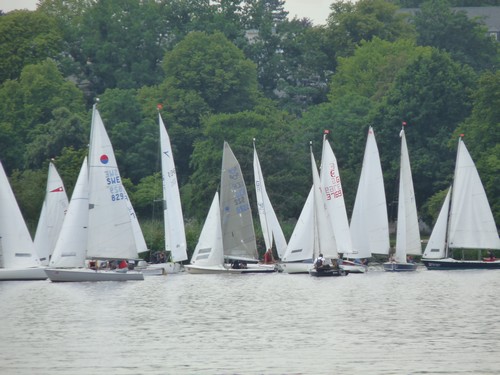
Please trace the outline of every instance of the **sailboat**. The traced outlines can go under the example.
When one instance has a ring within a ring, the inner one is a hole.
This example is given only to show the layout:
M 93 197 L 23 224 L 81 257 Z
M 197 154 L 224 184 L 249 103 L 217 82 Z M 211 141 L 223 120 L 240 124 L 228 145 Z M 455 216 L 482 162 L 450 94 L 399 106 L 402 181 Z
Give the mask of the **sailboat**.
M 184 266 L 189 273 L 250 273 L 275 272 L 274 265 L 259 264 L 252 215 L 246 187 L 239 163 L 235 157 L 228 143 L 224 141 L 221 178 L 221 194 L 215 196 L 190 264 Z M 216 200 L 219 204 L 219 214 L 214 213 Z M 222 248 L 222 258 L 220 253 Z
M 233 269 L 224 263 L 224 253 L 220 215 L 219 194 L 216 192 L 211 205 L 205 222 L 203 227 L 196 247 L 194 251 L 189 265 L 185 265 L 185 269 L 190 273 L 197 274 L 228 273 L 241 273 L 241 270 Z
M 311 145 L 311 159 L 313 179 L 314 197 L 314 221 L 315 225 L 314 232 L 314 259 L 322 255 L 328 264 L 324 265 L 320 268 L 314 266 L 308 271 L 311 276 L 321 277 L 328 276 L 344 276 L 347 274 L 343 268 L 339 267 L 338 240 L 336 236 L 336 232 L 332 230 L 332 217 L 330 216 L 332 212 L 329 208 L 329 204 L 335 193 L 336 189 L 328 185 L 329 181 L 325 177 L 321 178 L 318 172 Z M 325 145 L 326 135 L 323 142 L 322 169 L 322 175 L 327 169 L 329 174 L 335 169 L 330 163 L 332 160 L 325 149 Z M 335 174 L 331 174 L 332 181 L 336 181 Z M 328 194 L 332 194 L 332 196 L 329 203 Z
M 327 137 L 330 131 L 324 130 L 320 179 L 323 198 L 330 218 L 331 227 L 334 234 L 338 253 L 344 254 L 344 259 L 348 255 L 353 253 L 353 247 L 349 225 L 343 190 L 337 161 Z M 354 273 L 366 273 L 367 267 L 360 263 L 358 264 L 349 260 L 343 260 L 342 267 L 347 271 Z
M 406 141 L 404 128 L 400 131 L 401 143 L 400 177 L 399 186 L 398 211 L 395 254 L 391 260 L 383 264 L 384 270 L 397 272 L 404 271 L 415 271 L 417 267 L 416 263 L 407 261 L 407 255 L 421 255 L 421 243 L 415 197 L 413 186 L 409 156 Z
M 43 280 L 47 278 L 43 267 L 40 266 L 40 262 L 35 251 L 33 242 L 5 172 L 2 164 L 0 161 L 0 281 L 9 280 Z
M 126 268 L 118 270 L 99 269 L 97 260 L 134 260 L 138 258 L 138 249 L 145 240 L 137 240 L 143 234 L 137 230 L 135 220 L 137 220 L 128 196 L 122 183 L 112 146 L 96 106 L 94 104 L 92 120 L 88 164 L 88 178 L 89 200 L 88 209 L 76 214 L 88 215 L 88 221 L 86 254 L 90 267 L 86 268 L 86 264 L 79 264 L 79 268 L 54 268 L 46 269 L 47 276 L 53 281 L 111 281 L 144 280 L 143 274 Z M 62 230 L 60 236 L 64 236 Z M 66 230 L 64 224 L 62 229 Z
M 42 266 L 47 266 L 55 246 L 55 244 L 59 235 L 69 202 L 63 182 L 54 164 L 50 161 L 49 166 L 48 175 L 45 198 L 42 207 L 38 223 L 34 241 L 35 250 Z
M 281 259 L 286 251 L 287 243 L 281 227 L 268 195 L 266 189 L 258 155 L 255 146 L 255 139 L 253 140 L 254 152 L 253 162 L 254 172 L 254 178 L 257 201 L 258 212 L 266 249 L 272 249 L 273 244 L 273 240 L 276 247 L 277 255 Z
M 452 257 L 452 249 L 485 249 L 496 250 L 500 249 L 500 241 L 491 209 L 481 180 L 475 165 L 462 139 L 463 134 L 459 139 L 453 183 L 447 194 L 423 256 L 422 261 L 428 270 L 473 269 L 500 269 L 500 261 L 492 257 L 478 260 L 457 260 Z
M 311 147 L 310 153 L 313 181 L 313 185 L 310 191 L 289 242 L 287 249 L 280 265 L 280 269 L 284 272 L 293 274 L 300 273 L 307 273 L 317 276 L 338 276 L 342 274 L 339 271 L 318 274 L 313 267 L 313 260 L 321 253 L 326 258 L 332 261 L 338 262 L 339 255 L 338 255 L 336 239 L 332 228 L 328 210 L 327 209 L 319 174 Z
M 164 274 L 179 273 L 182 269 L 181 262 L 188 259 L 187 252 L 187 243 L 186 239 L 183 215 L 176 171 L 170 139 L 160 113 L 158 114 L 159 126 L 162 174 L 163 202 L 165 245 L 165 251 L 170 254 L 171 261 L 165 261 L 158 263 L 148 264 L 144 271 L 146 275 L 150 270 L 161 269 Z
M 354 259 L 368 259 L 374 254 L 388 255 L 390 247 L 388 218 L 383 176 L 378 149 L 373 128 L 369 127 L 359 183 L 350 224 L 350 231 L 352 242 L 352 251 L 343 254 L 345 258 Z

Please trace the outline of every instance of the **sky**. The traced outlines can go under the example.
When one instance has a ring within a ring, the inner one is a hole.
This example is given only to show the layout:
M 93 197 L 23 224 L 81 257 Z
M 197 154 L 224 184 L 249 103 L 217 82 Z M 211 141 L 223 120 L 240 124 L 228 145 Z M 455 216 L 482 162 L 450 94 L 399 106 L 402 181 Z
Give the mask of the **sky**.
M 312 20 L 314 25 L 326 24 L 326 19 L 330 11 L 329 8 L 330 4 L 334 2 L 334 0 L 285 0 L 285 10 L 289 12 L 289 18 L 291 19 L 295 17 L 300 18 L 306 17 Z M 6 12 L 16 9 L 23 9 L 36 10 L 36 5 L 38 0 L 0 0 L 0 9 Z

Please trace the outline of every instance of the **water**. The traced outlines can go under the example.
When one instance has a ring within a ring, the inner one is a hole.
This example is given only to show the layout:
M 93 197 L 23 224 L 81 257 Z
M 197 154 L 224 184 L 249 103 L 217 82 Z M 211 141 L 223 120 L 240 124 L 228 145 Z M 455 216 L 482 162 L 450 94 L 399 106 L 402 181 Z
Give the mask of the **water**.
M 0 374 L 305 374 L 500 374 L 500 323 L 497 318 L 500 311 L 500 271 L 429 271 L 421 268 L 415 273 L 397 274 L 378 271 L 338 278 L 314 278 L 307 275 L 267 274 L 229 275 L 196 275 L 184 274 L 148 277 L 142 282 L 73 283 L 59 284 L 48 281 L 0 282 Z

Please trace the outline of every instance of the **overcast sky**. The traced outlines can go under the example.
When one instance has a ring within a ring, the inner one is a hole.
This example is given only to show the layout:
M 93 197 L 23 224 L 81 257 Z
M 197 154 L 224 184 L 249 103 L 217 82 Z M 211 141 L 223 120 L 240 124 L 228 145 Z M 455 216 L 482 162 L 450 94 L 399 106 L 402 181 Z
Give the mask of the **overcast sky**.
M 293 18 L 295 17 L 302 18 L 306 17 L 312 20 L 315 25 L 324 24 L 329 13 L 329 5 L 335 1 L 333 0 L 286 0 L 285 4 L 285 8 L 289 13 L 289 18 Z M 35 10 L 36 8 L 37 0 L 0 0 L 0 9 L 6 12 L 16 9 L 24 9 Z

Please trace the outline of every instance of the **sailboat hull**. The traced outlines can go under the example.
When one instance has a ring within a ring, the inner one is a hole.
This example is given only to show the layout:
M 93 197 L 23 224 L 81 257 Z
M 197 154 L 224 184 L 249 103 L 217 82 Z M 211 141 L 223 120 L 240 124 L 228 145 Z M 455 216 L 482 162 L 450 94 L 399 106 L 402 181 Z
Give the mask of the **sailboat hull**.
M 359 264 L 351 261 L 345 260 L 343 260 L 341 267 L 346 271 L 350 273 L 366 273 L 368 269 L 366 265 L 362 264 Z
M 241 274 L 243 270 L 241 269 L 232 269 L 228 267 L 224 267 L 223 265 L 207 266 L 199 266 L 191 264 L 189 265 L 185 265 L 184 267 L 187 272 L 191 274 L 221 274 L 225 273 L 226 274 L 228 273 Z
M 422 259 L 422 261 L 428 270 L 446 270 L 481 269 L 500 269 L 500 260 L 496 260 L 492 261 L 488 260 L 483 261 L 461 260 L 457 260 L 449 258 L 444 259 Z
M 141 272 L 125 270 L 127 271 L 101 270 L 82 269 L 46 269 L 45 272 L 49 279 L 53 282 L 87 282 L 110 281 L 144 280 L 144 276 Z
M 310 260 L 299 262 L 283 262 L 278 264 L 278 271 L 291 274 L 308 274 L 310 269 L 311 269 L 313 262 L 311 258 Z
M 5 281 L 26 280 L 46 280 L 47 276 L 44 268 L 40 267 L 34 267 L 30 268 L 6 269 L 0 269 L 0 281 Z
M 316 277 L 333 277 L 346 276 L 349 274 L 343 268 L 339 268 L 335 269 L 334 268 L 322 269 L 318 269 L 312 268 L 308 271 L 310 275 Z
M 384 271 L 391 272 L 407 272 L 416 271 L 417 267 L 417 264 L 413 263 L 401 263 L 391 262 L 387 262 L 383 264 L 384 270 Z

